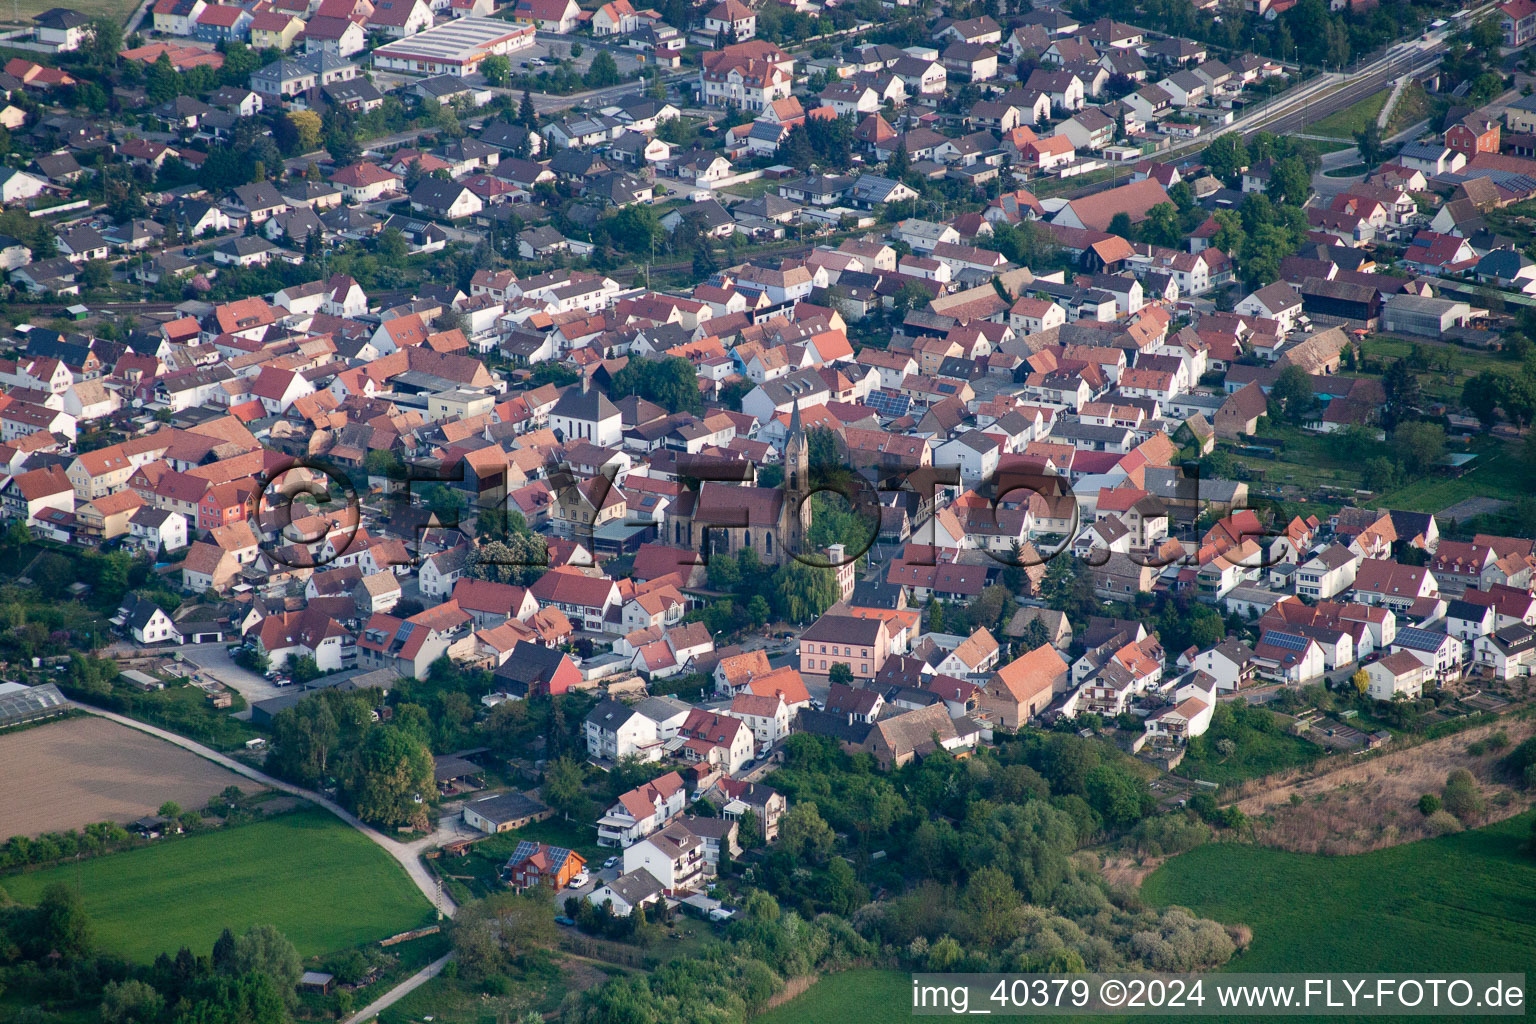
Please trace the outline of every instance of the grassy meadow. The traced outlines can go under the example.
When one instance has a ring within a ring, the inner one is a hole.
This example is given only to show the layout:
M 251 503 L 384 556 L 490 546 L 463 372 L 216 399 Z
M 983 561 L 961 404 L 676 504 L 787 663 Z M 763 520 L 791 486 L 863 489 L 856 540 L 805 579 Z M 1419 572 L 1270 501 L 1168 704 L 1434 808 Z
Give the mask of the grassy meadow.
M 226 925 L 237 932 L 255 924 L 273 924 L 306 956 L 327 953 L 385 937 L 430 922 L 434 913 L 398 864 L 369 839 L 322 810 L 302 809 L 266 820 L 205 834 L 165 840 L 144 848 L 44 870 L 0 878 L 0 886 L 18 902 L 34 903 L 47 885 L 56 881 L 78 886 L 102 947 L 144 963 L 184 945 L 204 955 Z

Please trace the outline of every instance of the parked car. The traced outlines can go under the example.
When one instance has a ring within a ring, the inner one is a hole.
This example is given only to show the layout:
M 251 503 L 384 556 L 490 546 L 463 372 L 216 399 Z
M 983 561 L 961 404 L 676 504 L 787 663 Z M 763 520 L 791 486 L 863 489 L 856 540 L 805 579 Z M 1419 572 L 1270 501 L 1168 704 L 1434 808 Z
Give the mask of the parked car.
M 619 856 L 611 856 L 603 864 L 603 868 L 607 869 L 615 867 L 619 861 Z
M 584 871 L 571 878 L 568 884 L 568 888 L 579 888 L 588 884 L 590 877 L 588 873 Z

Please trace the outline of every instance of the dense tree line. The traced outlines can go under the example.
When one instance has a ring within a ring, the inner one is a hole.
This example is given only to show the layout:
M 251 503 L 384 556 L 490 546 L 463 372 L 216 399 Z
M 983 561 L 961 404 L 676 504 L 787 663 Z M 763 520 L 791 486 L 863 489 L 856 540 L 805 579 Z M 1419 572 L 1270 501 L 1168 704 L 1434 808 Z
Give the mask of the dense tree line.
M 363 820 L 386 827 L 404 825 L 425 826 L 427 811 L 435 794 L 429 740 L 434 730 L 426 709 L 418 704 L 399 704 L 390 722 L 374 722 L 373 691 L 342 692 L 326 688 L 278 714 L 273 721 L 273 736 L 265 767 L 274 774 L 310 788 L 320 788 L 334 781 L 340 799 Z
M 614 376 L 609 390 L 615 399 L 635 395 L 661 406 L 671 413 L 688 413 L 699 414 L 703 412 L 703 401 L 696 370 L 687 359 L 675 355 L 656 358 L 633 357 Z
M 36 1013 L 21 1020 L 45 1020 L 46 1005 L 77 1005 L 84 1000 L 99 1000 L 99 1018 L 106 1024 L 289 1024 L 298 1001 L 296 986 L 302 973 L 301 961 L 292 944 L 271 925 L 256 925 L 237 936 L 226 928 L 207 955 L 197 955 L 184 946 L 174 956 L 162 952 L 150 966 L 134 965 L 98 950 L 93 925 L 74 887 L 58 882 L 45 888 L 36 906 L 0 905 L 0 982 Z
M 1195 920 L 1182 911 L 1151 912 L 1109 887 L 1072 855 L 1082 845 L 1138 826 L 1155 808 L 1155 800 L 1130 761 L 1106 746 L 1068 733 L 1033 733 L 961 761 L 939 753 L 891 773 L 877 772 L 867 755 L 849 756 L 826 739 L 798 734 L 786 744 L 787 763 L 769 779 L 790 801 L 791 811 L 780 823 L 780 837 L 760 863 L 758 877 L 780 902 L 808 914 L 826 911 L 851 914 L 861 933 L 919 968 L 941 970 L 1047 970 L 1149 966 L 1180 971 L 1221 963 L 1232 954 L 1233 944 L 1219 925 Z M 898 895 L 866 907 L 869 888 L 878 885 Z

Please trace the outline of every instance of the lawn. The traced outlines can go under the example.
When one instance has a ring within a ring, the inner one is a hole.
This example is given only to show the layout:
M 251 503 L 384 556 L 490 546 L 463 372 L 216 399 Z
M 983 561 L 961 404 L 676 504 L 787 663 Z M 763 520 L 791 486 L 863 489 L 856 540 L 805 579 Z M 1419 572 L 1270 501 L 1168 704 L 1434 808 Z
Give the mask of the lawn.
M 1383 90 L 1365 98 L 1316 122 L 1309 126 L 1308 133 L 1344 139 L 1352 138 L 1355 132 L 1362 131 L 1367 124 L 1374 123 L 1384 106 L 1390 90 Z
M 827 976 L 798 997 L 755 1019 L 754 1024 L 877 1024 L 911 1020 L 911 982 L 909 974 L 885 970 L 855 970 Z
M 75 10 L 89 17 L 108 17 L 123 25 L 137 5 L 136 0 L 83 0 L 71 5 L 70 9 Z M 4 11 L 5 19 L 9 23 L 18 12 L 23 24 L 30 26 L 32 17 L 59 5 L 41 0 L 30 0 L 25 5 L 16 0 L 18 6 L 13 8 L 9 7 Z
M 239 931 L 259 922 L 273 924 L 293 942 L 303 956 L 323 954 L 375 940 L 428 923 L 434 914 L 396 862 L 366 837 L 322 810 L 306 808 L 268 820 L 202 835 L 166 840 L 145 848 L 0 880 L 5 890 L 21 903 L 34 903 L 46 885 L 57 881 L 78 886 L 102 947 L 145 963 L 184 944 L 205 955 L 224 926 Z
M 755 198 L 773 192 L 780 182 L 770 178 L 764 177 L 748 181 L 737 183 L 723 187 L 720 191 L 737 197 Z
M 1325 438 L 1279 422 L 1272 423 L 1260 432 L 1265 439 L 1278 438 L 1284 442 L 1284 448 L 1274 460 L 1232 453 L 1236 459 L 1252 471 L 1264 473 L 1264 482 L 1249 484 L 1252 490 L 1265 491 L 1287 485 L 1299 488 L 1308 500 L 1321 487 L 1352 489 L 1362 486 L 1360 466 L 1356 461 L 1339 459 L 1330 452 Z
M 1530 473 L 1506 444 L 1493 438 L 1481 437 L 1473 441 L 1472 450 L 1479 452 L 1480 458 L 1473 468 L 1458 478 L 1431 476 L 1412 481 L 1394 491 L 1382 495 L 1378 503 L 1383 507 L 1437 513 L 1470 497 L 1484 497 L 1515 501 L 1530 495 Z
M 1324 753 L 1319 746 L 1300 738 L 1283 733 L 1262 734 L 1250 729 L 1244 729 L 1235 741 L 1234 753 L 1225 757 L 1211 748 L 1203 757 L 1191 750 L 1176 770 L 1176 774 L 1186 778 L 1228 785 L 1309 764 Z
M 1444 110 L 1446 101 L 1438 97 L 1431 98 L 1421 85 L 1415 82 L 1405 87 L 1391 113 L 1384 135 L 1389 138 L 1425 120 L 1433 119 Z
M 1523 848 L 1535 815 L 1528 813 L 1482 829 L 1353 856 L 1332 857 L 1291 853 L 1237 844 L 1210 844 L 1171 860 L 1147 879 L 1142 890 L 1149 904 L 1184 904 L 1201 915 L 1252 927 L 1253 944 L 1228 966 L 1235 971 L 1463 971 L 1536 973 L 1536 858 Z
M 523 959 L 515 970 L 505 991 L 498 993 L 480 991 L 441 975 L 422 985 L 379 1014 L 380 1024 L 409 1024 L 429 1020 L 444 1024 L 494 1024 L 499 1021 L 520 1020 L 530 1010 L 540 1013 L 556 1011 L 570 988 L 570 979 L 557 960 L 545 950 Z M 583 968 L 583 974 L 590 972 L 587 982 L 600 983 L 605 976 L 595 968 Z

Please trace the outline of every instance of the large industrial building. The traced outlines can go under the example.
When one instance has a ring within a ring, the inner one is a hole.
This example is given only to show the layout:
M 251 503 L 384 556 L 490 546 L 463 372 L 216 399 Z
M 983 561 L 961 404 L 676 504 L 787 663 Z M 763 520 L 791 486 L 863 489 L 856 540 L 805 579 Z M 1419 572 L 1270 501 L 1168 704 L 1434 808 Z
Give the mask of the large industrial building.
M 498 19 L 470 17 L 457 19 L 375 49 L 372 56 L 376 68 L 415 74 L 464 76 L 474 72 L 483 59 L 494 54 L 506 55 L 535 45 L 535 26 L 512 24 Z

